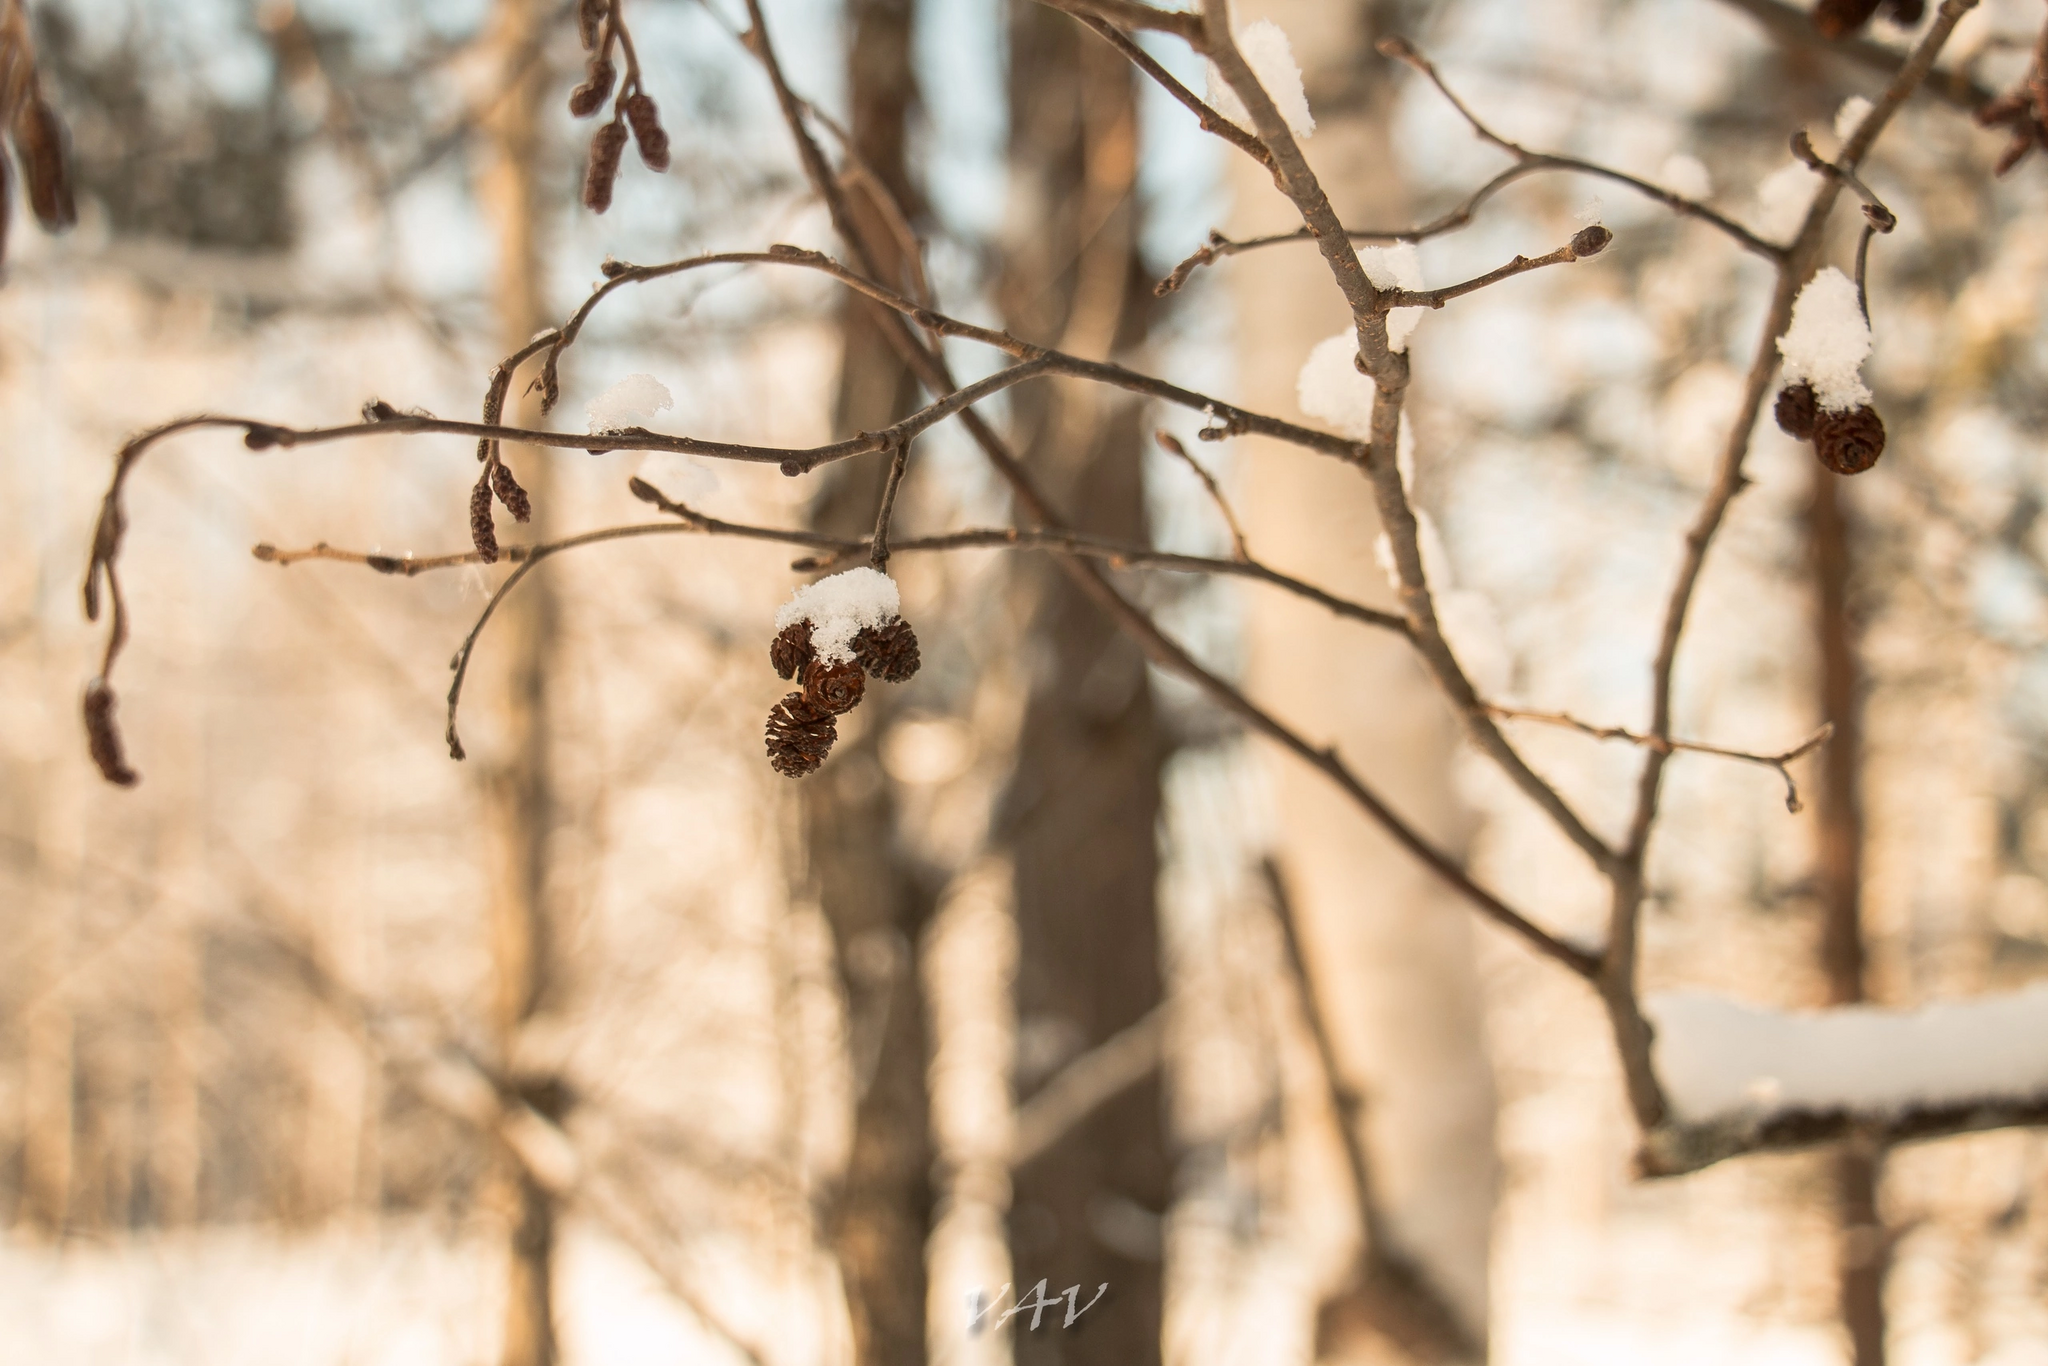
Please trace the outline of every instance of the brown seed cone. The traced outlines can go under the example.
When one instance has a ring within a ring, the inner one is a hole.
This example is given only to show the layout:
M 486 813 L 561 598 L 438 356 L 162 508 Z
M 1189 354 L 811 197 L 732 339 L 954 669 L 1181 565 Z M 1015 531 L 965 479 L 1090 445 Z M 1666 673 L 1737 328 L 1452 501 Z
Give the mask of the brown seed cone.
M 812 704 L 800 692 L 787 695 L 771 709 L 766 728 L 766 747 L 772 768 L 788 777 L 798 778 L 815 771 L 828 755 L 837 737 L 836 720 L 832 714 Z
M 803 668 L 816 657 L 812 642 L 812 627 L 808 621 L 798 621 L 784 628 L 770 644 L 770 660 L 779 676 L 786 680 L 794 679 Z
M 616 118 L 598 129 L 592 140 L 582 194 L 584 207 L 602 215 L 610 206 L 623 152 L 628 135 L 625 125 Z
M 1837 39 L 1850 35 L 1866 25 L 1879 7 L 1879 0 L 1821 0 L 1813 11 L 1812 20 L 1815 28 L 1824 38 Z
M 1862 405 L 1854 409 L 1839 413 L 1823 410 L 1816 420 L 1813 436 L 1815 448 L 1823 464 L 1838 474 L 1851 475 L 1870 469 L 1882 454 L 1886 443 L 1886 433 L 1881 418 L 1870 405 Z
M 127 764 L 120 734 L 114 719 L 116 697 L 111 687 L 103 679 L 95 679 L 88 684 L 83 701 L 83 715 L 88 735 L 90 755 L 104 778 L 115 785 L 132 786 L 139 780 L 139 774 Z
M 74 225 L 77 215 L 67 164 L 65 130 L 54 109 L 38 93 L 22 103 L 16 112 L 11 133 L 20 160 L 32 210 L 44 229 L 59 232 Z
M 921 661 L 918 641 L 914 631 L 907 622 L 898 618 L 878 628 L 864 628 L 851 641 L 855 658 L 870 676 L 891 683 L 906 681 L 918 671 Z
M 595 53 L 587 64 L 586 81 L 573 89 L 569 99 L 569 109 L 573 116 L 581 118 L 595 114 L 612 91 L 616 78 L 616 67 L 605 53 Z
M 491 465 L 489 471 L 492 487 L 498 498 L 519 524 L 531 521 L 531 502 L 529 496 L 507 467 L 500 461 Z
M 499 554 L 499 547 L 496 539 L 491 507 L 492 491 L 488 479 L 480 479 L 473 488 L 470 500 L 470 528 L 473 543 L 484 563 L 495 563 Z
M 1810 439 L 1813 435 L 1818 412 L 1817 396 L 1809 384 L 1803 382 L 1786 386 L 1778 393 L 1774 406 L 1774 416 L 1778 426 L 1789 435 L 1802 440 Z
M 859 664 L 852 662 L 833 664 L 813 659 L 802 671 L 803 696 L 809 704 L 836 715 L 849 712 L 860 703 L 864 694 L 865 677 Z

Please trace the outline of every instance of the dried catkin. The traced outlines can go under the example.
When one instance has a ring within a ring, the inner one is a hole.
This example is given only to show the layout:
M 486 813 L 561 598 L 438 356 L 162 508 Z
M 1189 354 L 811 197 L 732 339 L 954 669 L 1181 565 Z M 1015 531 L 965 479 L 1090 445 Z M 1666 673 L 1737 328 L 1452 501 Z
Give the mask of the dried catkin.
M 492 492 L 488 478 L 479 480 L 473 488 L 470 500 L 470 527 L 473 544 L 484 563 L 495 563 L 499 554 L 491 508 Z
M 603 23 L 609 8 L 606 0 L 580 0 L 578 8 L 578 27 L 580 40 L 585 50 L 595 50 L 599 45 Z
M 573 89 L 569 99 L 569 111 L 577 118 L 588 117 L 597 112 L 612 91 L 617 75 L 615 67 L 607 54 L 597 53 L 588 61 L 586 81 Z
M 16 112 L 11 135 L 21 160 L 32 211 L 45 229 L 57 232 L 75 225 L 77 214 L 67 167 L 64 129 L 53 108 L 38 93 L 22 103 Z
M 531 502 L 528 494 L 515 478 L 509 468 L 500 461 L 490 465 L 489 476 L 492 487 L 499 499 L 519 524 L 531 521 Z
M 628 132 L 623 122 L 616 118 L 598 129 L 591 144 L 582 195 L 584 206 L 593 212 L 602 214 L 610 207 Z
M 906 681 L 918 671 L 921 661 L 918 640 L 910 624 L 898 617 L 882 626 L 863 629 L 853 637 L 852 648 L 855 658 L 868 674 L 882 681 L 895 683 Z
M 629 123 L 643 162 L 650 170 L 664 173 L 670 166 L 670 150 L 669 139 L 660 122 L 656 103 L 643 92 L 636 92 L 624 101 L 624 113 Z
M 787 695 L 771 709 L 766 728 L 766 747 L 771 766 L 778 772 L 792 778 L 803 777 L 816 770 L 828 755 L 837 737 L 836 721 L 833 715 L 810 702 L 800 692 Z
M 83 701 L 83 716 L 88 735 L 90 756 L 106 781 L 123 786 L 135 785 L 140 775 L 127 764 L 120 734 L 114 718 L 117 702 L 112 688 L 102 679 L 94 679 L 88 684 Z

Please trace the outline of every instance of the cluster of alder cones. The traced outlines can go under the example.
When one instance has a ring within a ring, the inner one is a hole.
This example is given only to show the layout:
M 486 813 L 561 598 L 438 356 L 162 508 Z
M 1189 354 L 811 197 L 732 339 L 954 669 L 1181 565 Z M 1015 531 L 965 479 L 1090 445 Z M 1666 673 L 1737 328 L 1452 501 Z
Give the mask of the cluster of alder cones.
M 770 644 L 770 659 L 780 678 L 799 681 L 802 691 L 789 693 L 771 709 L 766 728 L 766 748 L 773 769 L 796 779 L 812 773 L 823 763 L 837 739 L 837 717 L 851 711 L 863 699 L 867 675 L 886 682 L 904 682 L 915 674 L 921 662 L 917 637 L 909 624 L 898 617 L 880 626 L 864 628 L 851 639 L 852 659 L 833 663 L 819 657 L 813 643 L 813 629 L 810 621 L 798 621 L 784 628 Z
M 1812 386 L 1802 382 L 1787 386 L 1777 395 L 1773 413 L 1780 428 L 1796 438 L 1811 441 L 1822 464 L 1838 474 L 1851 475 L 1871 469 L 1883 452 L 1887 435 L 1881 418 L 1869 404 L 1834 412 L 1821 406 Z
M 629 69 L 613 103 L 613 118 L 598 128 L 590 146 L 581 199 L 589 210 L 602 215 L 610 206 L 629 132 L 645 165 L 654 172 L 665 172 L 670 164 L 670 144 L 653 99 L 641 88 L 638 65 L 615 0 L 579 0 L 578 31 L 588 56 L 585 81 L 571 91 L 568 109 L 577 119 L 595 115 L 612 95 L 619 74 L 611 56 L 615 45 L 621 46 Z

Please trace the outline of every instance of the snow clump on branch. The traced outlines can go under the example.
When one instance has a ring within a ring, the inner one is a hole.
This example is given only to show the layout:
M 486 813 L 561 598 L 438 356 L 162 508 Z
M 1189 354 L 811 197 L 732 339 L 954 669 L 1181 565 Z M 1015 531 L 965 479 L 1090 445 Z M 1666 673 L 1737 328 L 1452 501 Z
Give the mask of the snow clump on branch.
M 1872 395 L 1859 373 L 1872 348 L 1871 330 L 1863 315 L 1856 285 L 1836 267 L 1820 270 L 1801 291 L 1794 305 L 1790 326 L 1777 344 L 1784 361 L 1783 377 L 1787 385 L 1810 384 L 1821 409 L 1839 413 L 1870 403 Z
M 839 573 L 798 588 L 778 612 L 775 623 L 778 633 L 801 621 L 811 625 L 810 642 L 817 658 L 828 664 L 842 664 L 853 659 L 853 640 L 863 629 L 883 627 L 900 616 L 900 595 L 896 583 L 887 575 L 866 566 Z
M 1243 58 L 1295 136 L 1302 139 L 1312 135 L 1316 125 L 1305 95 L 1302 75 L 1291 53 L 1291 47 L 1284 31 L 1270 20 L 1259 20 L 1236 32 L 1235 41 Z M 1212 61 L 1208 66 L 1207 101 L 1219 114 L 1247 131 L 1255 131 L 1252 119 L 1241 100 Z
M 590 403 L 587 409 L 589 433 L 593 435 L 617 433 L 633 427 L 643 427 L 652 420 L 656 412 L 673 408 L 673 400 L 669 390 L 651 375 L 636 374 L 627 376 Z

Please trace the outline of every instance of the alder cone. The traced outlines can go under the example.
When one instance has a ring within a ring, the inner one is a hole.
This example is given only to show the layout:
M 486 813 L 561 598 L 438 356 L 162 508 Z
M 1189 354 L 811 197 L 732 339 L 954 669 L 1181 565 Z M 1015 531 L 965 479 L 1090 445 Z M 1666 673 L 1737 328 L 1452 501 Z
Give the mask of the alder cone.
M 1821 0 L 1813 12 L 1812 21 L 1816 30 L 1825 38 L 1838 39 L 1854 33 L 1866 25 L 1878 10 L 1880 0 Z
M 852 662 L 834 664 L 814 659 L 802 671 L 803 697 L 813 706 L 836 715 L 847 713 L 860 703 L 864 694 L 865 677 L 859 664 Z
M 1803 382 L 1787 386 L 1778 393 L 1774 406 L 1774 417 L 1781 430 L 1798 439 L 1805 440 L 1812 438 L 1819 410 L 1817 396 L 1810 385 Z
M 855 635 L 851 643 L 855 658 L 868 674 L 882 681 L 896 683 L 905 681 L 917 673 L 921 663 L 918 640 L 912 627 L 900 617 L 878 628 L 865 628 Z
M 1862 405 L 1854 409 L 1839 413 L 1824 411 L 1818 416 L 1813 434 L 1815 448 L 1823 464 L 1838 474 L 1851 475 L 1871 469 L 1882 453 L 1886 443 L 1886 432 L 1881 419 L 1870 405 Z
M 792 778 L 799 778 L 814 772 L 825 760 L 837 738 L 836 721 L 834 715 L 811 703 L 801 692 L 787 695 L 771 709 L 766 728 L 766 750 L 773 770 Z
M 492 491 L 488 480 L 480 479 L 473 488 L 470 500 L 470 529 L 474 545 L 484 563 L 494 563 L 500 554 L 496 537 L 491 508 Z
M 786 680 L 793 680 L 801 670 L 815 658 L 811 624 L 807 621 L 799 621 L 785 627 L 770 644 L 770 660 L 778 675 Z
M 583 205 L 593 212 L 602 214 L 610 207 L 624 149 L 628 135 L 625 125 L 616 118 L 598 129 L 592 140 L 582 194 Z

